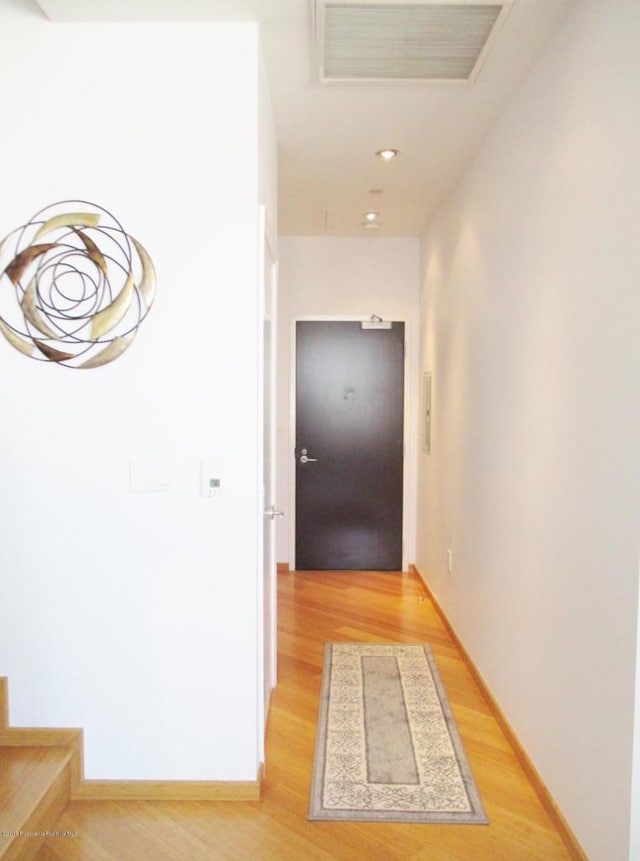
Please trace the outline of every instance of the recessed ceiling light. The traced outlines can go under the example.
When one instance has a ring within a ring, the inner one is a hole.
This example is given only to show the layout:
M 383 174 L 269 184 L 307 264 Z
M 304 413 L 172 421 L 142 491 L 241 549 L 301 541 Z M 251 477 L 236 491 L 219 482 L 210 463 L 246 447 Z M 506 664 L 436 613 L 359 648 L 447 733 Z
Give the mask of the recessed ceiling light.
M 383 189 L 377 188 L 373 188 L 369 190 L 369 194 L 374 195 L 382 195 L 383 193 Z
M 377 156 L 385 160 L 390 160 L 394 158 L 399 154 L 398 150 L 390 148 L 386 148 L 378 151 L 376 153 Z
M 379 217 L 379 213 L 374 211 L 369 211 L 365 213 L 365 218 L 367 222 L 372 222 L 376 221 Z

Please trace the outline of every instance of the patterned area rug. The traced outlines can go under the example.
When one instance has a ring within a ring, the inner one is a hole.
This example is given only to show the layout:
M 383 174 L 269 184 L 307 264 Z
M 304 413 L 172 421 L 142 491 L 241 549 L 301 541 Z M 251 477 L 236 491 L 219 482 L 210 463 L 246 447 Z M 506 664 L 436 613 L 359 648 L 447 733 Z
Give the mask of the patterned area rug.
M 399 645 L 336 643 L 326 645 L 309 818 L 313 820 L 357 820 L 430 823 L 487 824 L 487 820 L 430 648 L 422 644 Z

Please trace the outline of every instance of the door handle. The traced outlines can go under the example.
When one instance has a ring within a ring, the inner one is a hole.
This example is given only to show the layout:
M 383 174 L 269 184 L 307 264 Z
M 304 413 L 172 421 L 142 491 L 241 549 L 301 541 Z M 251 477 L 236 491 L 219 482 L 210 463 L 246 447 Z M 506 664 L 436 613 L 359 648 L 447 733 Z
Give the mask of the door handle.
M 309 462 L 317 462 L 317 459 L 313 458 L 309 458 L 306 454 L 302 454 L 300 458 L 300 462 L 304 464 L 305 464 Z
M 283 518 L 286 514 L 282 511 L 276 510 L 274 506 L 270 506 L 269 508 L 264 510 L 264 516 L 272 519 L 279 518 Z

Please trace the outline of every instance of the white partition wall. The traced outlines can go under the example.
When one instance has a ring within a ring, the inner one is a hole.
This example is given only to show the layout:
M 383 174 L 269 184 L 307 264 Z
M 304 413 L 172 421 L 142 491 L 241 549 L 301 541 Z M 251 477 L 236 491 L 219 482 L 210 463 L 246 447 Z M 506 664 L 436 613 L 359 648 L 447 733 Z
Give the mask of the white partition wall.
M 14 18 L 2 12 L 3 49 L 0 56 L 3 97 L 0 127 L 3 176 L 0 234 L 4 235 L 50 203 L 67 198 L 90 199 L 112 211 L 147 248 L 158 272 L 157 300 L 131 349 L 113 364 L 91 371 L 74 371 L 34 362 L 0 341 L 3 395 L 0 434 L 2 600 L 0 604 L 0 672 L 10 679 L 12 724 L 84 727 L 86 741 L 86 777 L 100 779 L 256 780 L 258 765 L 258 694 L 262 646 L 258 639 L 259 477 L 257 473 L 261 418 L 258 414 L 258 202 L 274 206 L 275 164 L 272 124 L 259 117 L 259 49 L 255 24 L 52 24 L 34 15 Z M 130 469 L 150 469 L 169 483 L 162 492 L 131 493 Z M 220 480 L 220 493 L 210 499 L 201 493 L 202 463 Z

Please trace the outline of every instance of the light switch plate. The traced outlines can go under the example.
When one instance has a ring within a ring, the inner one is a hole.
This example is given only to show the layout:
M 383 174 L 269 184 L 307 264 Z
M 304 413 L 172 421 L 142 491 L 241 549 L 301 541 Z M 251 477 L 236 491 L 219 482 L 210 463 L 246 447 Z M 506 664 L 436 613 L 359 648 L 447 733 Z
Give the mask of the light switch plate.
M 208 497 L 213 497 L 221 495 L 222 485 L 222 480 L 220 474 L 220 470 L 218 465 L 211 461 L 201 461 L 201 495 Z
M 173 490 L 173 473 L 169 464 L 156 460 L 132 460 L 130 464 L 130 489 L 131 493 L 160 492 L 168 492 Z

